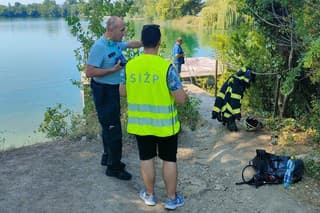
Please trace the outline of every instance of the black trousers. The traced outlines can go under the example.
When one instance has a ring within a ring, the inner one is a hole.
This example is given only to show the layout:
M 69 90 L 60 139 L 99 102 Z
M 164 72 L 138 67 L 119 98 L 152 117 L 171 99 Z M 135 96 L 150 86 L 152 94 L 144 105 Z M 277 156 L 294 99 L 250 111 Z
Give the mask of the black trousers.
M 102 136 L 104 152 L 108 155 L 108 166 L 116 167 L 120 165 L 120 163 L 122 156 L 122 133 L 120 115 L 120 102 L 119 85 L 115 85 L 105 84 L 98 83 L 92 79 L 91 82 L 91 86 L 93 98 L 102 132 Z

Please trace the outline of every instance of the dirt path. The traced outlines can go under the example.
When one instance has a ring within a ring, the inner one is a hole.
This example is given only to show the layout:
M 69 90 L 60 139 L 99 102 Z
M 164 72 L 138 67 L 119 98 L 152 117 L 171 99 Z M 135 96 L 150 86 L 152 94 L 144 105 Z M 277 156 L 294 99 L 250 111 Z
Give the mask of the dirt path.
M 83 212 L 122 212 L 164 212 L 165 189 L 161 178 L 160 161 L 157 161 L 158 170 L 156 194 L 160 203 L 154 207 L 147 207 L 138 197 L 138 193 L 142 185 L 139 175 L 139 165 L 137 149 L 134 140 L 127 140 L 124 145 L 124 156 L 123 160 L 127 165 L 128 169 L 133 175 L 133 179 L 128 182 L 106 177 L 104 173 L 105 168 L 99 165 L 102 145 L 98 142 L 71 142 L 49 143 L 27 147 L 0 153 L 0 213 L 29 213 L 52 212 L 59 213 L 70 212 L 74 213 Z M 210 114 L 213 98 L 194 86 L 188 85 L 189 93 L 201 98 L 200 112 L 205 119 L 200 128 L 193 132 L 184 129 L 181 135 L 178 155 L 179 159 L 179 182 L 178 189 L 186 196 L 186 204 L 176 212 L 256 212 L 300 212 L 320 212 L 320 205 L 311 204 L 306 197 L 317 197 L 320 188 L 314 189 L 309 193 L 297 197 L 296 189 L 304 188 L 307 183 L 305 179 L 289 190 L 284 190 L 281 185 L 263 186 L 257 189 L 251 186 L 245 185 L 236 186 L 235 182 L 241 181 L 241 170 L 255 154 L 255 148 L 265 148 L 270 151 L 269 141 L 270 135 L 265 132 L 246 132 L 242 130 L 236 133 L 230 133 L 215 121 L 210 119 Z M 301 189 L 302 193 L 309 192 Z

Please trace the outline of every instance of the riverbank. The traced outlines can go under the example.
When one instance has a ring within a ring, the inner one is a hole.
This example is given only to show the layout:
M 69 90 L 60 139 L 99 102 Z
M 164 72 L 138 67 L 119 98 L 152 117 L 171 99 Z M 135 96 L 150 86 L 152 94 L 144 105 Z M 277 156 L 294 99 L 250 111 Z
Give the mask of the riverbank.
M 155 207 L 148 207 L 138 198 L 138 193 L 142 185 L 139 172 L 139 165 L 137 148 L 133 138 L 128 138 L 124 143 L 123 159 L 134 178 L 130 181 L 121 181 L 104 175 L 105 168 L 99 165 L 102 145 L 97 141 L 62 141 L 54 143 L 45 143 L 8 151 L 0 153 L 0 212 L 10 213 L 17 212 L 52 212 L 56 213 L 65 212 L 129 212 L 164 212 L 165 190 L 161 177 L 161 162 L 157 160 L 157 172 L 156 191 L 159 202 Z M 220 124 L 210 118 L 211 109 L 214 99 L 204 91 L 192 85 L 186 85 L 189 94 L 200 99 L 199 110 L 203 120 L 194 132 L 184 128 L 179 137 L 178 162 L 179 175 L 178 190 L 186 196 L 186 204 L 175 212 L 229 212 L 282 212 L 311 213 L 320 211 L 320 198 L 319 187 L 313 180 L 306 177 L 287 191 L 280 185 L 266 185 L 256 189 L 252 186 L 244 185 L 238 186 L 234 183 L 241 181 L 241 170 L 255 154 L 255 149 L 262 148 L 272 152 L 274 147 L 270 145 L 270 133 L 265 131 L 253 132 L 247 132 L 242 129 L 238 132 L 231 133 Z

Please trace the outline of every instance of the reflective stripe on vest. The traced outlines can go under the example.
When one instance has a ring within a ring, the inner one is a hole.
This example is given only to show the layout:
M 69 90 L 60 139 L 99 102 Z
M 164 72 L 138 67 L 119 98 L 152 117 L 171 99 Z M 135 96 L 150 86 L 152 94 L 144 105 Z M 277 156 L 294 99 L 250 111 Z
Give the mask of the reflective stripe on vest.
M 168 114 L 173 112 L 172 107 L 164 106 L 155 106 L 148 104 L 131 104 L 129 105 L 128 106 L 128 110 L 133 111 L 147 112 L 158 113 L 164 113 Z
M 163 119 L 159 120 L 159 119 L 146 118 L 132 117 L 128 118 L 128 123 L 139 125 L 149 125 L 159 127 L 171 126 L 172 124 L 172 122 L 176 123 L 178 122 L 178 118 L 176 115 L 173 119 L 175 120 L 173 121 L 172 118 L 168 119 Z

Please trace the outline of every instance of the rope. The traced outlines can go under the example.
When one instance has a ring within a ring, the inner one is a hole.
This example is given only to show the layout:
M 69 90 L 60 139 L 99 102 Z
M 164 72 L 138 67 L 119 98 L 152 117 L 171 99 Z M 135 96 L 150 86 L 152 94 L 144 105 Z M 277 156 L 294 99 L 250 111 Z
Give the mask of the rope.
M 282 76 L 280 74 L 276 73 L 268 72 L 264 73 L 260 73 L 258 72 L 252 71 L 253 74 L 258 75 L 277 75 Z
M 265 74 L 265 76 L 268 75 L 276 75 L 280 78 L 281 78 L 281 74 L 272 72 L 258 73 L 260 72 L 251 71 L 253 74 L 258 75 L 264 76 Z M 237 66 L 234 65 L 230 63 L 228 63 L 226 62 L 221 64 L 226 65 L 232 68 L 237 69 Z

